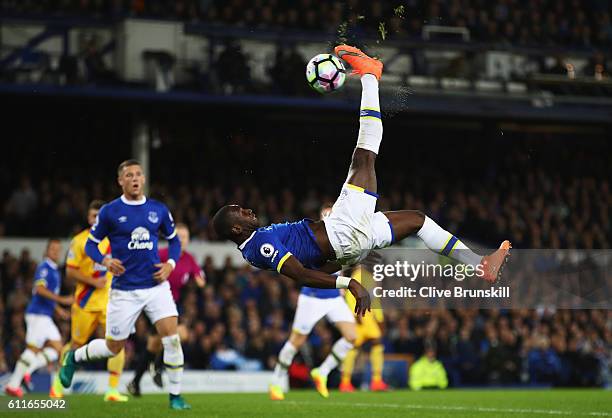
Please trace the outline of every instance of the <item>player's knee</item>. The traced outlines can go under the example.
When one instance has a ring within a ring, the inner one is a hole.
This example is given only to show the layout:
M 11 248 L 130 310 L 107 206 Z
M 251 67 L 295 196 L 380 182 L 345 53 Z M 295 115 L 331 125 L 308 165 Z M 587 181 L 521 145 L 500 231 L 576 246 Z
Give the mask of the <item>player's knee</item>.
M 303 344 L 305 343 L 307 336 L 305 335 L 300 334 L 294 331 L 293 330 L 290 336 L 289 341 L 296 349 L 300 349 Z
M 108 349 L 115 355 L 116 355 L 124 348 L 125 342 L 124 340 L 118 341 L 110 340 L 106 340 L 106 344 Z
M 415 218 L 415 226 L 419 228 L 422 227 L 425 221 L 426 217 L 425 213 L 419 210 L 415 210 L 414 212 Z

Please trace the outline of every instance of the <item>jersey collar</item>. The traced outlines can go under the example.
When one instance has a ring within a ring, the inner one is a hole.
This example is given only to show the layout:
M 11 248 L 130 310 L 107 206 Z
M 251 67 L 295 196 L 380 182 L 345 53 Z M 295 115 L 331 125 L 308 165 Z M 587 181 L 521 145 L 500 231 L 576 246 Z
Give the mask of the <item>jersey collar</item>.
M 144 195 L 142 199 L 138 200 L 129 200 L 123 195 L 121 195 L 121 201 L 126 204 L 129 205 L 141 205 L 145 203 L 146 202 L 146 198 Z
M 253 231 L 253 233 L 241 244 L 237 247 L 241 250 L 243 250 L 247 243 L 252 239 L 256 232 L 257 231 Z
M 56 263 L 54 261 L 47 257 L 45 257 L 45 261 L 54 269 L 56 270 L 58 267 Z

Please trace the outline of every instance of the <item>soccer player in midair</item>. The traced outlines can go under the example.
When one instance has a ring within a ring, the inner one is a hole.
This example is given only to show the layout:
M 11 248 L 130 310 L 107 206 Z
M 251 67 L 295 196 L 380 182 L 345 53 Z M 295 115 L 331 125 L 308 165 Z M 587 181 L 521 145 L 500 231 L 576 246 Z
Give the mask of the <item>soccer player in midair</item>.
M 181 386 L 184 358 L 177 327 L 178 312 L 167 279 L 180 258 L 181 248 L 172 216 L 166 206 L 160 202 L 144 197 L 145 176 L 139 163 L 135 160 L 126 160 L 118 166 L 118 180 L 123 195 L 101 208 L 96 221 L 92 227 L 86 245 L 86 254 L 96 262 L 106 267 L 114 275 L 107 310 L 106 339 L 95 339 L 76 350 L 67 351 L 59 374 L 63 387 L 70 387 L 75 370 L 83 363 L 113 357 L 123 349 L 140 313 L 144 311 L 162 339 L 164 350 L 164 362 L 169 380 L 170 408 L 178 410 L 191 408 L 181 396 Z M 159 232 L 169 240 L 169 259 L 165 262 L 160 261 L 157 245 Z M 110 242 L 113 256 L 107 257 L 101 253 L 98 246 L 106 236 Z
M 360 261 L 373 249 L 385 248 L 415 233 L 431 250 L 472 266 L 482 273 L 481 277 L 488 281 L 495 281 L 511 247 L 510 241 L 504 241 L 498 250 L 487 256 L 482 257 L 470 250 L 464 243 L 421 212 L 413 210 L 405 210 L 386 212 L 376 212 L 377 186 L 375 162 L 382 139 L 383 128 L 378 95 L 378 82 L 382 73 L 383 63 L 370 57 L 357 48 L 345 45 L 335 47 L 335 54 L 351 65 L 353 72 L 361 76 L 362 89 L 359 133 L 346 181 L 329 217 L 319 221 L 304 220 L 294 223 L 274 224 L 262 228 L 253 211 L 236 205 L 223 206 L 214 216 L 213 225 L 219 237 L 231 240 L 236 243 L 244 258 L 251 264 L 259 268 L 275 270 L 305 286 L 321 288 L 347 288 L 356 299 L 355 312 L 362 316 L 370 307 L 370 298 L 366 289 L 355 280 L 342 276 L 335 277 L 329 274 L 339 270 L 341 265 L 354 265 Z

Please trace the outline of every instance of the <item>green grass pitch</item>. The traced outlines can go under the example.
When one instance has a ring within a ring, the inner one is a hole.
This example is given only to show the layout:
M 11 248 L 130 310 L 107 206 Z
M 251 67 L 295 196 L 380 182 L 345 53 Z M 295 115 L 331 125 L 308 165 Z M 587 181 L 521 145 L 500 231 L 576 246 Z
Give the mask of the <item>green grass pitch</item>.
M 62 412 L 38 411 L 8 412 L 6 408 L 7 397 L 0 398 L 3 404 L 0 415 L 33 418 L 43 417 L 82 418 L 109 417 L 133 418 L 190 417 L 223 418 L 227 417 L 304 418 L 332 417 L 337 418 L 429 417 L 530 417 L 612 417 L 612 392 L 604 390 L 446 390 L 448 391 L 426 392 L 395 391 L 384 393 L 359 392 L 348 394 L 332 391 L 329 399 L 321 399 L 315 391 L 293 391 L 288 394 L 285 401 L 273 402 L 268 399 L 266 394 L 186 394 L 185 398 L 194 406 L 191 411 L 169 411 L 167 395 L 146 395 L 123 404 L 112 404 L 104 403 L 101 396 L 91 395 L 81 395 L 67 396 L 68 408 Z

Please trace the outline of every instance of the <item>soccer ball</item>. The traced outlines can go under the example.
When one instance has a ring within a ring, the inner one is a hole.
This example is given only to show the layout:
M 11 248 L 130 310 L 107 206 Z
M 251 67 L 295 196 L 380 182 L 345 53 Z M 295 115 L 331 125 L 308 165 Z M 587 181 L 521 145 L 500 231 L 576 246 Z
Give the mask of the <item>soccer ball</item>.
M 344 84 L 346 77 L 346 70 L 340 59 L 333 55 L 329 54 L 319 54 L 312 58 L 308 63 L 306 67 L 306 78 L 310 86 L 319 93 L 325 93 L 337 90 Z

